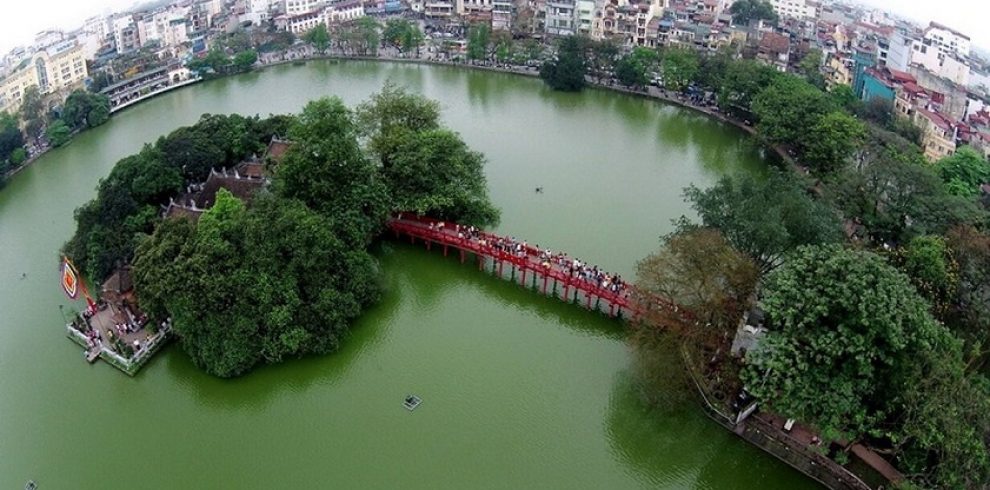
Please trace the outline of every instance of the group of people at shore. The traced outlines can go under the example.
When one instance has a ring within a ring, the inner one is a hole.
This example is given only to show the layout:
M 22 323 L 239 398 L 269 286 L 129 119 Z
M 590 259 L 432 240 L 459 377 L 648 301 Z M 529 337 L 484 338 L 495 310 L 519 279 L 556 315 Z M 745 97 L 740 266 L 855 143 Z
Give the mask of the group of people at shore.
M 452 229 L 444 222 L 430 222 L 427 227 L 431 230 L 443 233 L 449 230 L 461 240 L 466 239 L 477 243 L 481 246 L 519 258 L 528 258 L 536 261 L 546 270 L 556 268 L 568 274 L 569 277 L 595 286 L 600 289 L 624 296 L 628 291 L 628 284 L 617 274 L 608 273 L 596 266 L 592 266 L 578 259 L 572 258 L 561 252 L 555 254 L 549 249 L 543 249 L 538 245 L 530 247 L 527 242 L 518 240 L 514 237 L 493 236 L 485 233 L 473 226 L 463 226 L 456 223 Z

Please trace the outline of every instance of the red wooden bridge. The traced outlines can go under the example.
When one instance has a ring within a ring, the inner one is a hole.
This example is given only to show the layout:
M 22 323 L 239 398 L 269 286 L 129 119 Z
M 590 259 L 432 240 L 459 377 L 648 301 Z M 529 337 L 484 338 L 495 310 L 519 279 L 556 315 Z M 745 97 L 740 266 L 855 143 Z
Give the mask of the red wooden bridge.
M 645 294 L 615 275 L 608 274 L 597 267 L 582 263 L 563 253 L 555 253 L 529 245 L 525 242 L 485 232 L 471 227 L 404 213 L 389 221 L 388 225 L 397 237 L 408 236 L 411 243 L 421 240 L 429 251 L 434 244 L 441 247 L 446 257 L 452 249 L 459 252 L 461 263 L 466 262 L 468 253 L 475 255 L 479 270 L 488 270 L 502 278 L 518 282 L 525 287 L 538 288 L 545 295 L 553 295 L 565 301 L 583 304 L 588 309 L 603 312 L 615 317 L 635 319 L 648 310 L 663 309 L 685 320 L 693 320 L 693 315 L 669 301 L 652 294 Z

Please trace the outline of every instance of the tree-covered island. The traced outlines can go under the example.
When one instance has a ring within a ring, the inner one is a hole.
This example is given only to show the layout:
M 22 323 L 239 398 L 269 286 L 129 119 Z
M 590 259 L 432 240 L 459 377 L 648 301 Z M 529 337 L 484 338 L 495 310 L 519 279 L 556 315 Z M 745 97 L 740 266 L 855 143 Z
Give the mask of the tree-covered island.
M 308 354 L 324 354 L 338 349 L 352 321 L 381 296 L 378 263 L 368 249 L 394 212 L 409 211 L 479 226 L 493 225 L 499 218 L 487 195 L 483 156 L 467 147 L 458 134 L 442 126 L 438 103 L 389 85 L 353 110 L 334 97 L 311 101 L 298 116 L 255 117 L 204 115 L 194 126 L 181 128 L 121 160 L 99 185 L 97 197 L 76 211 L 77 231 L 63 249 L 90 278 L 100 282 L 122 264 L 132 264 L 136 292 L 143 310 L 156 317 L 171 317 L 182 346 L 199 367 L 222 378 L 240 375 L 259 365 Z M 203 189 L 216 169 L 238 169 L 245 160 L 263 168 L 263 183 L 251 181 L 254 191 L 218 188 L 208 204 L 195 213 L 171 213 L 163 218 L 163 210 L 186 191 Z M 291 141 L 283 155 L 254 160 L 276 136 Z

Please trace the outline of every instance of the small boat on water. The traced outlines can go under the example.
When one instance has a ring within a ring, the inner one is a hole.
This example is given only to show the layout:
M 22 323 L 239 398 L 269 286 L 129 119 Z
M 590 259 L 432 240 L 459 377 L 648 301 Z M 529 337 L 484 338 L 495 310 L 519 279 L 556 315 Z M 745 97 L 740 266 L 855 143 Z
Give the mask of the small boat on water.
M 422 399 L 415 395 L 407 395 L 403 402 L 404 407 L 408 410 L 411 411 L 415 409 L 422 403 Z

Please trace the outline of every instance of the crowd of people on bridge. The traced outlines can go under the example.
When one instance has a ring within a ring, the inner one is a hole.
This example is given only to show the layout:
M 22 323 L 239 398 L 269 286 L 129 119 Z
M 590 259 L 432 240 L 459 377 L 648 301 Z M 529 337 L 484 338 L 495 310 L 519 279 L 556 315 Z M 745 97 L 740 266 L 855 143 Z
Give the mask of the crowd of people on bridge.
M 473 226 L 463 226 L 456 223 L 451 229 L 446 222 L 428 222 L 428 228 L 432 231 L 454 235 L 461 240 L 469 240 L 476 243 L 482 247 L 516 257 L 535 261 L 546 270 L 556 268 L 572 279 L 580 281 L 621 296 L 628 295 L 628 284 L 617 274 L 612 274 L 574 258 L 569 257 L 563 253 L 554 253 L 549 249 L 543 249 L 538 245 L 531 247 L 524 241 L 518 240 L 514 237 L 505 237 L 490 235 Z

